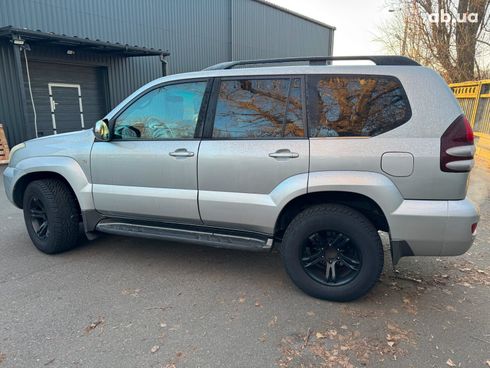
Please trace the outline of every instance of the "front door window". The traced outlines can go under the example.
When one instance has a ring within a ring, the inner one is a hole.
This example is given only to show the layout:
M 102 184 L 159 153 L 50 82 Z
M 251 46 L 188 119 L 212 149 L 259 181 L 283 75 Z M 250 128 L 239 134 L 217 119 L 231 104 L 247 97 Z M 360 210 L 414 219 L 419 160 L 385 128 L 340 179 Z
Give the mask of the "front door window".
M 125 140 L 174 140 L 191 139 L 195 137 L 198 118 L 207 82 L 193 82 L 163 86 L 152 90 L 139 98 L 126 109 L 116 120 L 114 130 L 114 139 Z

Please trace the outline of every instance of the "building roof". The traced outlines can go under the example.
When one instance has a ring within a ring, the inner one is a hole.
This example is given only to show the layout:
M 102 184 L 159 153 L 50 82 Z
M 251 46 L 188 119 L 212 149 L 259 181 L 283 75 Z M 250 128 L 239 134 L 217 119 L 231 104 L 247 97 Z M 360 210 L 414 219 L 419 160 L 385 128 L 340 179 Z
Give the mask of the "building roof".
M 321 26 L 332 30 L 336 30 L 336 27 L 330 25 L 304 15 L 283 7 L 270 2 L 265 0 L 252 0 L 254 1 L 281 11 L 292 15 L 303 19 L 310 22 L 317 24 Z
M 126 44 L 116 43 L 73 36 L 68 36 L 64 34 L 58 34 L 45 32 L 38 30 L 31 30 L 23 28 L 16 28 L 12 26 L 8 26 L 0 28 L 0 38 L 21 39 L 28 42 L 37 43 L 44 43 L 52 45 L 64 46 L 70 48 L 82 48 L 89 51 L 96 52 L 116 54 L 129 57 L 136 56 L 147 56 L 156 55 L 169 56 L 169 52 L 160 49 L 148 48 L 135 45 L 133 46 Z

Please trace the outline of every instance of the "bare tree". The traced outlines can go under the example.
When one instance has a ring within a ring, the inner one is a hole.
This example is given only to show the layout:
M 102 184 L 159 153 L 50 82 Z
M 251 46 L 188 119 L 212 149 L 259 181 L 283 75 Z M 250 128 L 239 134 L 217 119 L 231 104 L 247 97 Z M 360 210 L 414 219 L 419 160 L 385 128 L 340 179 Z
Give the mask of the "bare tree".
M 482 78 L 489 72 L 485 68 L 485 61 L 490 59 L 490 0 L 400 0 L 390 6 L 397 12 L 392 21 L 380 27 L 380 34 L 376 39 L 384 44 L 388 52 L 405 55 L 438 70 L 449 83 Z
M 400 121 L 400 114 L 405 116 L 405 104 L 398 104 L 401 100 L 401 92 L 399 83 L 393 80 L 381 80 L 374 78 L 358 78 L 333 77 L 321 79 L 317 85 L 317 99 L 320 114 L 317 126 L 317 133 L 326 128 L 338 135 L 351 135 L 358 136 L 369 135 L 380 123 L 385 126 L 396 123 Z

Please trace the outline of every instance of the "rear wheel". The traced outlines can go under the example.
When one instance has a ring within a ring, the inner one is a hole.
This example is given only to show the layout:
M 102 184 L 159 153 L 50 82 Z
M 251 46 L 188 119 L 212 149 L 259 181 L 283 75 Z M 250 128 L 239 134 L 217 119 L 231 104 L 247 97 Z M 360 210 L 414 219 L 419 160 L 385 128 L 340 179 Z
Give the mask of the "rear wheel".
M 36 248 L 45 253 L 52 254 L 59 253 L 73 248 L 77 245 L 79 236 L 79 212 L 76 200 L 68 187 L 61 181 L 54 179 L 44 179 L 31 182 L 27 187 L 24 193 L 23 204 L 24 217 L 28 233 Z
M 381 241 L 376 229 L 368 219 L 360 213 L 347 206 L 334 204 L 312 206 L 295 217 L 287 229 L 283 238 L 281 252 L 287 273 L 298 287 L 308 294 L 318 298 L 335 301 L 348 301 L 356 299 L 367 293 L 374 285 L 378 279 L 383 267 L 383 250 Z

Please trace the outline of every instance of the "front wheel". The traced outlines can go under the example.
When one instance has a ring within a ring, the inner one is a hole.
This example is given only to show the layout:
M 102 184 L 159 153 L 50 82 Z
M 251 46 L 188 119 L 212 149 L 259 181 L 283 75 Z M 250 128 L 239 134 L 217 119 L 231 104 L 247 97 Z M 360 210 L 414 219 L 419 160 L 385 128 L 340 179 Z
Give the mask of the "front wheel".
M 282 243 L 281 252 L 287 273 L 298 287 L 308 294 L 317 298 L 334 301 L 350 301 L 365 295 L 374 285 L 382 272 L 384 255 L 382 244 L 376 229 L 368 219 L 357 211 L 347 206 L 334 204 L 326 204 L 308 208 L 295 217 L 285 232 Z
M 45 253 L 52 254 L 59 253 L 73 248 L 77 245 L 79 236 L 79 213 L 76 200 L 70 189 L 61 181 L 54 179 L 43 179 L 31 182 L 27 187 L 24 193 L 23 202 L 23 207 L 24 217 L 28 233 L 36 248 Z

